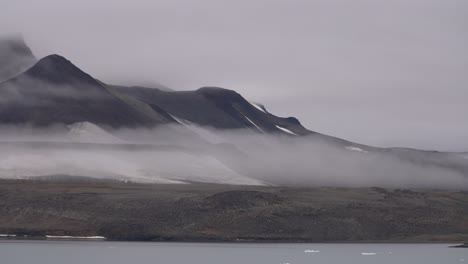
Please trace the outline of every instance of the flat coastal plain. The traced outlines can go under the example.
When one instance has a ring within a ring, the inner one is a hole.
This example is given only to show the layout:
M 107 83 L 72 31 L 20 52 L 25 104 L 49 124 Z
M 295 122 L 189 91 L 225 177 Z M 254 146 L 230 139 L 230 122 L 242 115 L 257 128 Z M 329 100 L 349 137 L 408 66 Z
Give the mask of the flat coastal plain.
M 20 180 L 0 180 L 0 234 L 14 234 L 18 238 L 24 237 L 41 239 L 50 236 L 102 236 L 110 240 L 143 241 L 243 242 L 433 242 L 437 241 L 456 242 L 468 239 L 468 191 L 367 188 L 334 188 L 330 187 L 296 188 L 225 185 L 196 183 L 186 184 L 142 184 L 117 182 L 48 180 L 44 181 Z

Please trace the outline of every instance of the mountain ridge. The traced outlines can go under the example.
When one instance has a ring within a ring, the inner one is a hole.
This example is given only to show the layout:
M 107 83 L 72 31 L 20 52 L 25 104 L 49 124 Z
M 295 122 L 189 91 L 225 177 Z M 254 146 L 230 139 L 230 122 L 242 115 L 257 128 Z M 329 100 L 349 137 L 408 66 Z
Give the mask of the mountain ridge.
M 169 123 L 174 121 L 153 111 L 151 116 L 130 105 L 104 85 L 96 80 L 88 74 L 84 72 L 62 56 L 54 54 L 45 57 L 24 72 L 0 84 L 0 95 L 1 99 L 0 110 L 0 123 L 17 124 L 28 123 L 41 126 L 59 123 L 68 124 L 87 121 L 103 126 L 116 127 L 152 127 L 159 124 Z

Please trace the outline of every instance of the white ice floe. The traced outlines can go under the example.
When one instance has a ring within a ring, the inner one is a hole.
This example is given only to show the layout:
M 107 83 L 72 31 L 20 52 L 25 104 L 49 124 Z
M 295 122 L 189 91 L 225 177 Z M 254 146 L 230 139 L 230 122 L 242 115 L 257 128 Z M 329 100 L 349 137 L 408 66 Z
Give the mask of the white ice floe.
M 254 125 L 257 129 L 263 133 L 265 133 L 262 129 L 251 120 L 246 116 L 244 116 L 250 123 Z
M 0 234 L 0 237 L 16 237 L 16 235 L 14 234 Z
M 99 240 L 106 239 L 105 237 L 101 236 L 62 236 L 46 235 L 46 238 L 55 239 L 92 239 Z
M 378 253 L 370 252 L 362 252 L 361 255 L 366 256 L 376 255 Z
M 348 149 L 347 150 L 360 152 L 364 153 L 368 153 L 368 152 L 360 148 L 352 146 L 348 146 L 344 148 Z
M 275 125 L 276 127 L 284 132 L 289 133 L 287 134 L 297 135 L 297 134 L 288 129 L 285 128 L 277 125 Z
M 318 253 L 321 251 L 317 250 L 306 250 L 303 252 L 308 253 Z
M 267 113 L 261 106 L 255 103 L 249 101 L 250 104 L 257 109 L 264 113 Z

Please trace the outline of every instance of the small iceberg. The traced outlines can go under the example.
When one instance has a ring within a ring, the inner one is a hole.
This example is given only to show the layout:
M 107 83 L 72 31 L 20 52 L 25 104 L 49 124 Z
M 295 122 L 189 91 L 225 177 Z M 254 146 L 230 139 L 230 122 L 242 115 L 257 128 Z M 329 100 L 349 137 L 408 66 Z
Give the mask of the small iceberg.
M 321 251 L 317 250 L 304 250 L 305 253 L 318 253 Z
M 0 237 L 16 237 L 16 235 L 14 234 L 0 234 Z
M 102 240 L 106 239 L 105 237 L 101 236 L 62 236 L 46 235 L 46 238 L 49 239 L 83 239 L 98 240 Z
M 378 253 L 370 252 L 362 252 L 361 255 L 366 256 L 376 255 Z

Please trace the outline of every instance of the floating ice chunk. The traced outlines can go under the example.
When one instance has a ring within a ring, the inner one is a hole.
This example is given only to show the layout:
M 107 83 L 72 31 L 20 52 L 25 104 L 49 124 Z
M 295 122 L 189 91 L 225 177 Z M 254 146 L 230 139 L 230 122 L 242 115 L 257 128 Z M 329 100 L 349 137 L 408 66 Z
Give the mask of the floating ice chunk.
M 304 250 L 305 253 L 318 253 L 321 251 L 317 250 Z
M 375 255 L 378 253 L 370 252 L 362 252 L 361 255 L 368 256 Z
M 267 113 L 261 106 L 255 103 L 249 101 L 250 104 L 257 109 L 264 113 Z
M 14 234 L 0 234 L 0 237 L 16 237 L 16 235 Z
M 101 240 L 106 238 L 102 236 L 62 236 L 46 235 L 46 238 L 55 239 L 97 239 Z
M 276 127 L 284 132 L 289 133 L 287 134 L 297 135 L 297 134 L 288 129 L 285 128 L 277 125 L 275 125 Z
M 360 148 L 352 146 L 349 146 L 345 147 L 346 149 L 352 151 L 356 151 L 365 153 L 369 153 L 368 152 Z

